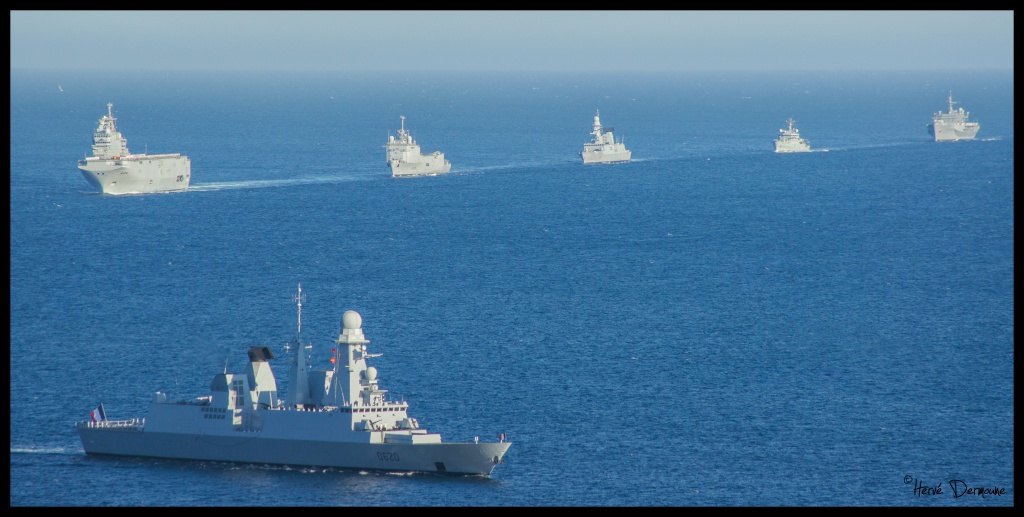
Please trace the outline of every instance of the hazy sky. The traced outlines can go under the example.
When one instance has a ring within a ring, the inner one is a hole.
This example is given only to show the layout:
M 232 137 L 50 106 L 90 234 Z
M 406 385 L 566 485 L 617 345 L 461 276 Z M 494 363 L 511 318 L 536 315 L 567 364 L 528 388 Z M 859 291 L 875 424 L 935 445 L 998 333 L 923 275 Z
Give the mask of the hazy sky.
M 11 11 L 11 68 L 258 70 L 553 70 L 633 71 L 638 70 L 892 70 L 1013 69 L 1014 11 L 420 11 Z

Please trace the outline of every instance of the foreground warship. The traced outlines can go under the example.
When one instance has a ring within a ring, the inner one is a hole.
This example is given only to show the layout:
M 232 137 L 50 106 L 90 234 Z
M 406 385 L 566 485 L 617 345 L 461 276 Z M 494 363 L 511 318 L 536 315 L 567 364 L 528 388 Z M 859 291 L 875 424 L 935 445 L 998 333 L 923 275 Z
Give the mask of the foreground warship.
M 189 400 L 171 401 L 159 390 L 150 404 L 147 418 L 109 421 L 101 404 L 90 420 L 75 423 L 86 454 L 130 456 L 391 471 L 412 471 L 489 476 L 511 445 L 501 433 L 498 442 L 442 442 L 441 435 L 420 428 L 416 419 L 408 416 L 408 402 L 389 400 L 384 389 L 380 389 L 377 368 L 367 365 L 366 359 L 381 355 L 368 353 L 360 315 L 354 311 L 344 312 L 340 335 L 335 342 L 332 370 L 308 369 L 305 349 L 301 344 L 301 284 L 298 291 L 299 331 L 294 341 L 296 353 L 290 376 L 288 397 L 280 400 L 275 379 L 268 361 L 275 357 L 268 347 L 252 346 L 248 352 L 249 362 L 244 374 L 217 373 L 209 386 L 213 394 Z
M 954 111 L 953 106 L 957 102 L 954 102 L 950 91 L 948 99 L 949 111 L 945 113 L 937 111 L 932 118 L 932 123 L 928 125 L 929 134 L 933 136 L 935 141 L 946 141 L 973 140 L 980 129 L 980 124 L 976 122 L 968 122 L 969 113 L 961 107 Z
M 397 134 L 397 138 L 393 135 L 388 135 L 388 142 L 385 146 L 387 163 L 391 169 L 393 177 L 414 176 L 423 176 L 449 173 L 452 164 L 444 158 L 444 154 L 438 151 L 427 155 L 421 154 L 421 149 L 408 131 L 404 127 L 405 116 L 401 116 L 401 127 Z
M 584 144 L 584 149 L 581 154 L 584 164 L 628 162 L 631 157 L 631 151 L 626 149 L 622 140 L 616 142 L 613 135 L 613 128 L 603 128 L 601 124 L 598 111 L 594 118 L 591 135 L 595 136 L 594 141 Z
M 188 188 L 190 180 L 190 159 L 179 154 L 131 154 L 128 149 L 126 140 L 116 128 L 115 119 L 112 114 L 112 103 L 108 103 L 108 113 L 99 119 L 99 124 L 93 136 L 92 156 L 79 161 L 78 166 L 86 180 L 104 194 L 125 194 L 163 192 L 184 190 Z

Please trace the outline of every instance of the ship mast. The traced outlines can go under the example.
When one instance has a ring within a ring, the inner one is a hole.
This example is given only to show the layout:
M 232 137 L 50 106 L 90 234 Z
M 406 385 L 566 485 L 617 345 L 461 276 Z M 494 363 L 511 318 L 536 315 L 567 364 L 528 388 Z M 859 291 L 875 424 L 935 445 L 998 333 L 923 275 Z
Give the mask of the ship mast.
M 107 117 L 109 120 L 109 133 L 116 133 L 116 128 L 115 119 L 112 114 L 112 103 L 108 102 L 107 107 L 108 105 L 108 113 Z
M 298 314 L 297 337 L 299 337 L 299 342 L 301 345 L 301 317 L 302 303 L 306 297 L 302 293 L 301 287 L 301 283 L 299 283 L 298 286 L 297 294 L 293 295 L 293 300 L 297 302 Z
M 301 283 L 299 283 L 297 293 L 293 296 L 293 300 L 297 302 L 298 313 L 297 320 L 297 332 L 295 340 L 297 349 L 295 360 L 289 381 L 288 396 L 286 400 L 286 406 L 291 407 L 308 404 L 310 399 L 305 348 L 302 343 L 301 338 L 301 317 L 302 303 L 305 299 L 305 295 L 302 294 Z

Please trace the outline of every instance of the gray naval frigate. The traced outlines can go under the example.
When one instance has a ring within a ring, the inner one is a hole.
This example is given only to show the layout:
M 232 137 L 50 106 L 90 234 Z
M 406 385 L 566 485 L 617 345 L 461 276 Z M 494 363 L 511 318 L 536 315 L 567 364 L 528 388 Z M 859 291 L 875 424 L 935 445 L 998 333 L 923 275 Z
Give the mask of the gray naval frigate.
M 590 134 L 594 136 L 593 142 L 585 143 L 581 154 L 584 164 L 628 162 L 631 158 L 631 151 L 626 149 L 622 140 L 616 142 L 613 135 L 613 127 L 603 128 L 601 124 L 598 111 L 594 118 L 592 130 Z
M 791 118 L 787 119 L 788 129 L 780 129 L 778 138 L 774 140 L 775 151 L 777 153 L 810 152 L 811 150 L 808 140 L 801 137 L 798 129 L 794 127 L 795 121 Z
M 401 116 L 401 126 L 396 135 L 388 135 L 388 141 L 385 146 L 387 163 L 391 169 L 393 177 L 417 176 L 427 176 L 448 173 L 451 168 L 451 163 L 444 158 L 444 154 L 438 151 L 427 155 L 421 154 L 421 149 L 410 134 L 404 127 L 405 116 Z
M 936 142 L 943 141 L 973 140 L 980 129 L 980 123 L 967 121 L 969 114 L 961 107 L 954 111 L 953 106 L 957 102 L 954 102 L 950 91 L 948 99 L 949 111 L 945 113 L 940 111 L 935 113 L 932 118 L 932 123 L 928 125 L 928 130 Z
M 86 180 L 105 194 L 128 194 L 162 192 L 187 190 L 190 180 L 190 159 L 179 154 L 133 154 L 129 152 L 126 140 L 116 128 L 116 120 L 112 113 L 112 104 L 108 102 L 108 113 L 100 118 L 98 126 L 93 136 L 92 156 L 79 161 L 78 166 Z
M 287 397 L 281 400 L 269 361 L 275 357 L 267 346 L 251 346 L 245 373 L 218 373 L 211 379 L 211 395 L 175 401 L 156 391 L 145 418 L 108 421 L 102 403 L 91 419 L 75 423 L 86 454 L 146 457 L 369 470 L 489 476 L 511 445 L 502 432 L 496 442 L 481 442 L 477 436 L 472 442 L 443 442 L 440 434 L 427 432 L 408 412 L 409 404 L 403 400 L 391 400 L 380 384 L 377 368 L 367 365 L 367 360 L 382 355 L 368 353 L 359 313 L 346 310 L 333 351 L 333 369 L 318 370 L 308 367 L 307 347 L 301 344 L 301 310 L 303 297 L 300 283 L 298 292 L 299 330 L 293 342 L 298 345 L 291 370 Z

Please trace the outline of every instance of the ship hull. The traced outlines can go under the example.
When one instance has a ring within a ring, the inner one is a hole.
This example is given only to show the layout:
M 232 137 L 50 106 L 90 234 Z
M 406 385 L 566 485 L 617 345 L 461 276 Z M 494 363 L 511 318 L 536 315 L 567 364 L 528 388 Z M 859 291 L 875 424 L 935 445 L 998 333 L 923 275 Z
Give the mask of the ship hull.
M 115 195 L 179 191 L 188 189 L 190 181 L 190 160 L 186 157 L 177 155 L 161 156 L 142 155 L 141 157 L 110 159 L 91 158 L 80 161 L 78 167 L 85 178 L 91 185 L 102 193 Z
M 391 161 L 392 176 L 397 177 L 426 176 L 441 174 L 450 173 L 451 164 L 442 160 L 428 160 L 417 162 L 409 162 Z
M 796 144 L 794 143 L 782 144 L 776 141 L 775 146 L 775 153 L 786 153 L 809 152 L 811 151 L 810 147 L 806 144 Z
M 581 153 L 584 164 L 615 163 L 628 162 L 631 158 L 631 151 L 625 151 L 613 152 L 597 151 L 585 152 Z
M 949 124 L 940 122 L 936 122 L 928 126 L 929 134 L 933 136 L 934 141 L 950 141 L 973 140 L 980 129 L 980 125 L 974 124 Z
M 512 442 L 486 443 L 434 443 L 416 444 L 356 443 L 291 437 L 269 438 L 258 432 L 233 431 L 234 436 L 215 434 L 154 432 L 131 426 L 120 428 L 93 427 L 83 424 L 77 426 L 86 454 L 263 464 L 391 471 L 411 471 L 469 475 L 489 475 L 495 466 L 499 463 Z

